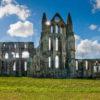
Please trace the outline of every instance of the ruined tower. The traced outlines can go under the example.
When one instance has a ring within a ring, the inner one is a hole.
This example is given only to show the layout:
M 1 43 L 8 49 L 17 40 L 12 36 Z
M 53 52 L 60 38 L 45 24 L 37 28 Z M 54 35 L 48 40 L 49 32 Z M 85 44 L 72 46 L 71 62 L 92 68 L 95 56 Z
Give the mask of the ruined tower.
M 56 13 L 53 18 L 49 21 L 48 21 L 45 13 L 43 14 L 42 23 L 42 30 L 40 43 L 41 59 L 41 63 L 40 61 L 41 65 L 40 63 L 42 69 L 44 70 L 61 71 L 65 71 L 67 72 L 66 76 L 67 78 L 67 73 L 69 77 L 74 77 L 74 68 L 75 64 L 74 66 L 75 58 L 75 40 L 74 35 L 72 22 L 70 14 L 68 16 L 67 22 L 66 24 L 62 18 L 59 13 Z M 69 72 L 71 73 L 68 74 L 68 72 Z
M 66 48 L 66 54 L 67 52 L 66 61 L 66 65 L 68 69 L 68 73 L 70 77 L 75 77 L 75 39 L 73 29 L 73 25 L 70 13 L 69 12 L 67 20 L 66 33 L 66 41 L 67 39 L 66 43 L 67 41 Z

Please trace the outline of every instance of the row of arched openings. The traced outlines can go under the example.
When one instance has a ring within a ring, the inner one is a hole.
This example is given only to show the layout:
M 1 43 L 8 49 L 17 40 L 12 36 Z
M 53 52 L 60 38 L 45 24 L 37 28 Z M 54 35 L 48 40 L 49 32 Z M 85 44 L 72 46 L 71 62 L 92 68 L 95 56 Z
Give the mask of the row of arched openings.
M 64 28 L 60 26 L 56 25 L 55 26 L 51 26 L 51 30 L 50 28 L 51 33 L 61 33 L 61 35 L 64 31 Z
M 59 56 L 57 54 L 55 57 L 55 68 L 59 68 Z M 52 61 L 51 57 L 48 57 L 48 65 L 50 69 L 52 65 Z

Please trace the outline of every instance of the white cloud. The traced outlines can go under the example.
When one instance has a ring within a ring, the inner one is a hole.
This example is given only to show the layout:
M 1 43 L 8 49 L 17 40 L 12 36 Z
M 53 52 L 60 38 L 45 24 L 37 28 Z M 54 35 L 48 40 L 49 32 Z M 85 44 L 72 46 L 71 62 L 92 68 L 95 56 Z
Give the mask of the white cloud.
M 86 58 L 100 58 L 100 43 L 96 40 L 82 39 L 80 39 L 80 43 L 79 41 L 77 45 L 76 43 L 76 58 L 83 58 L 81 59 Z M 77 41 L 76 40 L 76 42 L 77 42 Z
M 91 0 L 93 7 L 92 11 L 94 14 L 95 10 L 100 10 L 100 0 Z
M 89 27 L 90 30 L 96 30 L 97 29 L 97 25 L 93 24 L 92 23 Z
M 80 36 L 79 36 L 75 34 L 74 37 L 75 35 L 75 40 L 78 41 L 81 39 Z
M 13 0 L 2 0 L 2 3 L 4 4 L 13 3 L 11 2 L 15 0 Z
M 33 31 L 33 24 L 31 22 L 27 21 L 23 22 L 19 21 L 18 22 L 10 25 L 10 28 L 7 33 L 11 36 L 14 37 L 12 36 L 19 37 L 25 37 L 25 38 L 29 36 L 32 36 L 34 32 Z
M 22 20 L 26 20 L 30 15 L 30 11 L 29 10 L 26 6 L 20 5 L 13 0 L 3 0 L 1 1 L 0 12 L 0 18 L 4 18 L 2 17 L 10 15 L 14 15 L 18 16 L 18 18 Z

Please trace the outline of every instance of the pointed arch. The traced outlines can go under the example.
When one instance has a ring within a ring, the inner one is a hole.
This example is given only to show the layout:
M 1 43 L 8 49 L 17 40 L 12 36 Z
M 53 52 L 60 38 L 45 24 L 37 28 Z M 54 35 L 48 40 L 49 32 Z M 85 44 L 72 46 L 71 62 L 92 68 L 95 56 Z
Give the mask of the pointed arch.
M 48 57 L 48 65 L 50 69 L 51 67 L 51 57 Z
M 16 62 L 14 62 L 13 67 L 13 71 L 16 71 Z
M 59 56 L 57 54 L 55 57 L 55 68 L 59 68 Z
M 58 37 L 56 37 L 55 48 L 56 51 L 58 51 L 58 44 L 59 46 L 58 40 L 59 42 Z
M 50 32 L 53 33 L 54 29 L 54 28 L 55 27 L 51 26 Z
M 51 37 L 49 37 L 49 45 L 48 43 L 49 47 L 49 50 L 51 50 Z
M 24 70 L 27 71 L 27 62 L 25 60 L 24 65 Z
M 55 25 L 55 33 L 59 33 L 59 29 L 58 25 Z
M 76 70 L 78 70 L 78 61 L 76 61 Z
M 9 58 L 9 54 L 7 53 L 5 53 L 5 59 L 8 59 Z

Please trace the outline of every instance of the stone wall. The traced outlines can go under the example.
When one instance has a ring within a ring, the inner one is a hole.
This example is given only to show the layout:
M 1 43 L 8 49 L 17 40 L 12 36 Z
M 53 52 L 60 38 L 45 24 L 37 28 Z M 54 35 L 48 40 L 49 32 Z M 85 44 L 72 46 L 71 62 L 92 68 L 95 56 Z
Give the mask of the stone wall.
M 81 78 L 100 78 L 100 59 L 77 59 L 76 62 L 76 77 Z
M 32 64 L 31 60 L 35 54 L 34 44 L 31 42 L 0 42 L 0 75 L 5 76 L 3 75 L 8 76 L 27 76 L 31 74 L 27 71 L 30 71 L 30 67 L 32 67 L 31 62 Z

